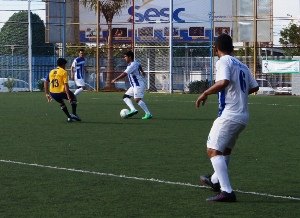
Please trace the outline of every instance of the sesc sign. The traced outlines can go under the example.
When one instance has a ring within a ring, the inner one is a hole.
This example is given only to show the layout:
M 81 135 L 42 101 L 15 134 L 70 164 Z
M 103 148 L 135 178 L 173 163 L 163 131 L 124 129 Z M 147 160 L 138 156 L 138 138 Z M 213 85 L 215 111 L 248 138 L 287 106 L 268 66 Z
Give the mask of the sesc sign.
M 129 15 L 133 16 L 134 13 L 135 15 L 135 22 L 141 23 L 146 21 L 147 22 L 157 22 L 155 21 L 168 22 L 169 20 L 169 8 L 163 8 L 159 10 L 160 9 L 154 8 L 149 8 L 142 13 L 143 12 L 136 12 L 142 7 L 140 6 L 135 6 L 134 9 L 136 10 L 133 10 L 133 6 L 131 6 L 128 10 Z M 185 21 L 184 19 L 180 18 L 180 13 L 186 10 L 184 9 L 186 8 L 176 8 L 173 13 L 173 20 L 179 23 L 184 23 Z

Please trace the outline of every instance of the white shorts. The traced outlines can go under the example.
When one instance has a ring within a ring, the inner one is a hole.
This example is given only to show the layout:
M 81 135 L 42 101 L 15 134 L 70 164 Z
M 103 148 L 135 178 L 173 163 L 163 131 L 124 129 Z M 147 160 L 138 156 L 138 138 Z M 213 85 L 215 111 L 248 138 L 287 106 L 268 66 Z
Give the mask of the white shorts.
M 85 83 L 83 79 L 75 79 L 75 82 L 76 86 L 81 86 L 81 87 L 85 86 Z
M 134 98 L 134 99 L 138 98 L 142 98 L 141 99 L 144 97 L 144 93 L 145 89 L 144 86 L 136 86 L 132 87 L 132 85 L 126 92 L 125 94 L 131 96 L 135 97 Z
M 238 137 L 240 133 L 244 130 L 246 126 L 245 125 L 231 120 L 223 119 L 219 117 L 214 121 L 214 122 L 209 134 L 207 142 L 207 148 L 209 148 L 220 151 L 220 152 L 224 152 L 226 147 L 227 148 L 231 149 L 233 148 Z

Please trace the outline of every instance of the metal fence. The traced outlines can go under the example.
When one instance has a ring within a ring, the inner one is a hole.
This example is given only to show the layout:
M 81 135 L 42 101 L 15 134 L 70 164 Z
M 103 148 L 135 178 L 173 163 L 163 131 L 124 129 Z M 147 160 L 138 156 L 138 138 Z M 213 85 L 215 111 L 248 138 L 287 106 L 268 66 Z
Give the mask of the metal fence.
M 129 1 L 115 16 L 112 23 L 108 23 L 101 10 L 97 10 L 97 5 L 84 7 L 81 1 L 59 0 L 51 1 L 31 1 L 31 9 L 32 46 L 28 45 L 28 18 L 17 15 L 23 12 L 27 13 L 26 9 L 18 9 L 14 6 L 2 10 L 7 12 L 13 9 L 16 13 L 5 21 L 0 21 L 2 25 L 0 33 L 0 48 L 3 52 L 0 56 L 0 77 L 20 79 L 32 84 L 32 88 L 36 89 L 40 80 L 46 76 L 48 72 L 56 66 L 56 58 L 63 56 L 68 60 L 68 71 L 73 60 L 77 55 L 79 47 L 85 49 L 88 71 L 85 78 L 87 83 L 97 91 L 106 90 L 126 89 L 128 84 L 126 80 L 118 82 L 115 86 L 110 84 L 110 80 L 120 73 L 127 67 L 122 58 L 124 52 L 130 49 L 135 51 L 135 56 L 142 64 L 144 69 L 147 73 L 147 89 L 154 92 L 188 91 L 189 84 L 194 81 L 203 80 L 212 83 L 215 76 L 214 66 L 217 59 L 213 55 L 212 43 L 219 33 L 227 33 L 233 37 L 235 44 L 235 51 L 239 59 L 248 65 L 257 78 L 266 79 L 275 87 L 282 83 L 291 83 L 295 88 L 299 87 L 297 76 L 290 74 L 268 74 L 262 73 L 262 60 L 266 59 L 291 60 L 296 58 L 284 55 L 283 47 L 274 43 L 275 33 L 274 27 L 277 22 L 297 22 L 299 18 L 291 17 L 276 17 L 273 13 L 273 0 L 239 0 L 203 0 L 199 7 L 199 0 L 181 0 L 149 1 L 135 0 Z M 45 17 L 40 17 L 43 23 L 44 32 L 37 28 L 40 24 L 38 18 L 32 16 L 45 13 Z M 221 8 L 225 1 L 229 9 Z M 35 44 L 41 40 L 38 36 L 43 38 L 42 42 Z M 32 57 L 28 51 L 31 47 Z

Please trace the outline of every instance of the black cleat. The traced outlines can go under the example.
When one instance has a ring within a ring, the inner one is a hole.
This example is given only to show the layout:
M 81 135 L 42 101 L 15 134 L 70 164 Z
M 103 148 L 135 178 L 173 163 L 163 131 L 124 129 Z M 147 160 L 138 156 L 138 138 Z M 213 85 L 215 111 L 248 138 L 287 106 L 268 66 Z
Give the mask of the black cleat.
M 224 202 L 236 202 L 236 196 L 234 192 L 228 193 L 224 191 L 223 191 L 217 195 L 206 199 L 206 201 Z
M 219 192 L 220 192 L 220 184 L 218 183 L 212 183 L 211 178 L 211 176 L 200 176 L 200 181 L 202 185 L 208 186 L 212 188 L 214 190 L 212 191 Z

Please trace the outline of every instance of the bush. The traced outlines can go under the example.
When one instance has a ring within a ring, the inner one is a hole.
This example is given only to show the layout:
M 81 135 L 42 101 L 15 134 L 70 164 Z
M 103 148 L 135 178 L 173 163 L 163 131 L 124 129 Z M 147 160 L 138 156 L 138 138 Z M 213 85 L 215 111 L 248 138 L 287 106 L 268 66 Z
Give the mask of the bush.
M 9 92 L 12 92 L 15 84 L 15 80 L 11 78 L 7 78 L 9 79 L 2 84 L 7 88 Z
M 42 79 L 37 82 L 37 87 L 40 91 L 44 91 L 44 79 Z
M 202 93 L 207 89 L 208 89 L 210 84 L 208 80 L 203 81 L 203 80 L 199 81 L 194 81 L 190 83 L 189 83 L 188 87 L 189 89 L 189 93 L 192 94 L 197 94 Z

